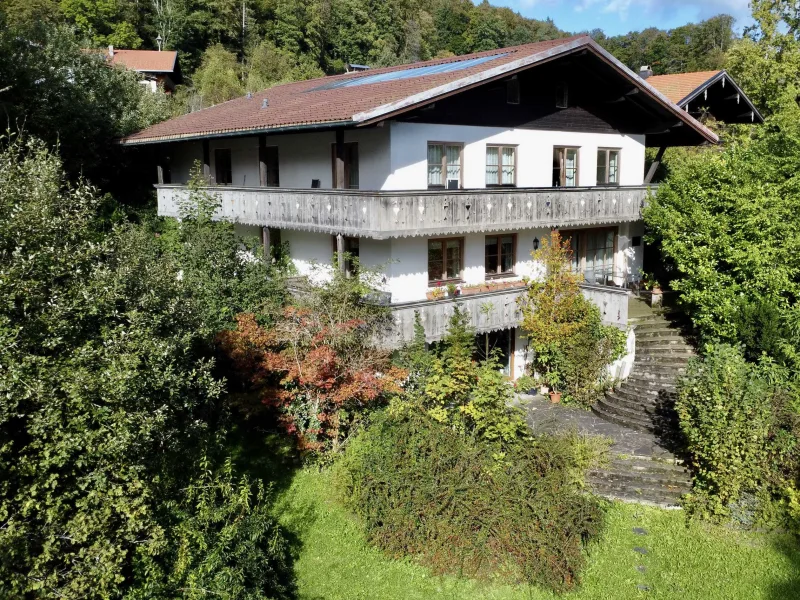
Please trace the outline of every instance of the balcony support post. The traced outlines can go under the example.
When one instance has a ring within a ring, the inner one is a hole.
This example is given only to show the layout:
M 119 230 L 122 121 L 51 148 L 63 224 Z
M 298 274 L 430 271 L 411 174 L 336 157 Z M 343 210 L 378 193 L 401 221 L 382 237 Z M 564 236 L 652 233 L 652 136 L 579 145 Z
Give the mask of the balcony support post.
M 270 257 L 270 250 L 271 246 L 270 233 L 269 227 L 263 225 L 262 230 L 262 240 L 264 257 L 267 261 Z
M 344 145 L 344 129 L 335 129 L 334 167 L 335 175 L 333 183 L 333 187 L 337 189 L 343 189 L 346 187 L 345 180 Z
M 259 134 L 258 139 L 258 150 L 259 172 L 259 187 L 267 187 L 267 157 L 266 134 Z
M 206 182 L 211 182 L 210 150 L 209 146 L 209 142 L 206 138 L 202 141 L 203 163 L 203 176 Z
M 658 151 L 656 157 L 654 161 L 651 165 L 648 171 L 644 180 L 644 184 L 650 184 L 652 180 L 655 175 L 658 168 L 663 158 L 666 148 L 662 146 Z
M 337 258 L 338 267 L 341 272 L 344 273 L 346 272 L 346 266 L 344 256 L 344 238 L 342 234 L 337 234 L 336 238 Z

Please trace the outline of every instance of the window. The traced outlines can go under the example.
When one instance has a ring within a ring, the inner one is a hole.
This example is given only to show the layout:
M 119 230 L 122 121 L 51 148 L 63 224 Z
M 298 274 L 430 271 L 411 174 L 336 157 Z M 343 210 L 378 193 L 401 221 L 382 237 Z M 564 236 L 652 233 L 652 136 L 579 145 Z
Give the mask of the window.
M 520 104 L 520 83 L 517 75 L 515 75 L 506 81 L 507 104 Z
M 486 153 L 486 186 L 512 186 L 516 185 L 516 147 L 512 146 L 487 146 Z
M 278 146 L 267 146 L 265 154 L 267 173 L 267 180 L 266 182 L 268 187 L 279 187 L 280 183 L 279 174 Z
M 450 239 L 434 239 L 428 241 L 428 278 L 429 282 L 436 282 L 461 280 L 462 262 L 463 238 L 452 238 Z
M 499 236 L 486 236 L 485 241 L 485 271 L 486 277 L 493 277 L 513 274 L 515 263 L 515 256 L 516 236 L 512 234 Z
M 597 154 L 597 185 L 619 184 L 619 150 L 615 149 L 606 149 L 600 148 Z
M 555 104 L 556 108 L 568 108 L 568 87 L 566 83 L 561 82 L 556 85 L 555 92 Z
M 358 146 L 358 142 L 348 142 L 344 144 L 344 174 L 345 188 L 350 189 L 359 189 L 359 175 Z M 336 144 L 331 144 L 332 168 L 332 182 L 334 187 L 336 187 Z
M 578 185 L 578 148 L 556 147 L 553 154 L 553 187 L 574 187 Z
M 460 189 L 461 185 L 462 155 L 462 144 L 437 143 L 428 143 L 428 188 Z
M 616 242 L 616 228 L 605 228 L 571 232 L 570 241 L 570 246 L 573 254 L 572 259 L 572 266 L 574 271 L 584 273 L 586 283 L 608 285 L 614 285 L 614 257 Z
M 215 149 L 214 156 L 215 160 L 216 180 L 216 184 L 220 185 L 232 183 L 232 174 L 231 149 Z

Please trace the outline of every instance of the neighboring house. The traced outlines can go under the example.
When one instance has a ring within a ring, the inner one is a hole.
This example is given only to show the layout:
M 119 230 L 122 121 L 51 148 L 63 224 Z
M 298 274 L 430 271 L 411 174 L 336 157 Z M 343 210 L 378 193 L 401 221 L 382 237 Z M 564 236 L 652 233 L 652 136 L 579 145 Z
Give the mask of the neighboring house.
M 176 85 L 182 81 L 176 51 L 130 50 L 118 49 L 108 46 L 108 59 L 111 64 L 123 66 L 128 69 L 137 71 L 141 76 L 142 84 L 148 86 L 152 91 L 156 91 L 159 85 L 163 85 L 163 89 L 168 93 L 172 93 Z
M 640 76 L 678 106 L 696 117 L 712 116 L 718 121 L 729 123 L 763 123 L 763 117 L 747 96 L 725 70 L 695 72 L 654 76 L 648 67 L 641 67 Z
M 521 278 L 541 273 L 529 256 L 554 227 L 572 240 L 575 269 L 585 273 L 584 293 L 598 304 L 606 322 L 626 327 L 629 284 L 637 280 L 642 262 L 643 208 L 650 190 L 645 177 L 645 148 L 718 143 L 717 136 L 584 35 L 402 66 L 375 69 L 283 85 L 152 126 L 121 141 L 124 145 L 149 145 L 158 164 L 158 210 L 161 215 L 176 216 L 193 166 L 198 163 L 222 202 L 221 215 L 272 243 L 288 242 L 290 257 L 300 274 L 309 274 L 315 262 L 332 265 L 335 252 L 357 254 L 362 265 L 381 267 L 385 275 L 382 292 L 393 308 L 396 326 L 391 343 L 397 345 L 412 337 L 415 310 L 420 312 L 429 342 L 441 339 L 456 301 L 470 313 L 477 330 L 504 353 L 508 373 L 516 377 L 523 372 L 527 344 L 518 327 L 522 318 L 515 299 L 522 293 Z M 462 288 L 459 299 L 429 300 L 428 294 L 451 283 Z

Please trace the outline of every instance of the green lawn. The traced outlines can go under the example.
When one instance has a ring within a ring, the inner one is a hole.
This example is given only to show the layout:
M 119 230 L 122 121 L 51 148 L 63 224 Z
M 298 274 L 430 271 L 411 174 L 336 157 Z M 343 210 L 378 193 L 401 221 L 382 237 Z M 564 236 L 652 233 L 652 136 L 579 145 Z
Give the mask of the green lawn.
M 743 599 L 800 600 L 800 546 L 787 536 L 749 534 L 700 524 L 687 527 L 683 513 L 620 504 L 609 506 L 607 532 L 591 548 L 589 564 L 579 591 L 561 596 L 569 600 L 598 599 L 657 598 L 682 600 Z M 305 600 L 410 599 L 549 599 L 557 596 L 536 588 L 478 583 L 454 577 L 438 577 L 409 560 L 393 560 L 368 546 L 357 523 L 336 503 L 329 473 L 308 469 L 298 471 L 277 497 L 276 510 L 282 523 L 293 536 L 296 549 L 295 569 L 300 598 Z M 634 535 L 634 526 L 647 529 L 647 536 Z M 634 553 L 634 546 L 647 547 L 648 555 Z M 637 564 L 646 567 L 646 573 L 636 571 Z M 649 585 L 649 591 L 639 590 L 638 585 Z

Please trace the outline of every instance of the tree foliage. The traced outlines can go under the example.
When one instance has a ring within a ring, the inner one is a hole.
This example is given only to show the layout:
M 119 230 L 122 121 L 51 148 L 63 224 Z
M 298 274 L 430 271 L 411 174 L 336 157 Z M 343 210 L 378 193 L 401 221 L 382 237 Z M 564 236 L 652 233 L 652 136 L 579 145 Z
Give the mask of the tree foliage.
M 299 449 L 305 452 L 337 451 L 353 426 L 367 410 L 377 406 L 398 391 L 406 373 L 391 364 L 390 353 L 377 345 L 390 326 L 388 310 L 364 300 L 372 292 L 364 271 L 359 278 L 351 278 L 336 270 L 332 278 L 317 285 L 307 285 L 293 301 L 270 318 L 269 326 L 264 326 L 255 313 L 239 314 L 237 329 L 222 332 L 219 339 L 221 347 L 234 369 L 256 395 L 256 402 L 276 410 L 284 429 L 297 440 Z
M 43 25 L 30 27 L 6 26 L 0 12 L 0 53 L 5 59 L 0 62 L 0 106 L 11 130 L 23 130 L 42 139 L 53 149 L 58 149 L 69 176 L 74 179 L 81 175 L 106 188 L 112 178 L 121 176 L 130 161 L 114 143 L 115 138 L 131 133 L 170 116 L 168 100 L 163 93 L 153 94 L 140 85 L 136 74 L 121 68 L 109 68 L 102 55 L 83 51 L 68 28 Z
M 602 325 L 599 309 L 583 295 L 580 289 L 582 275 L 572 271 L 570 241 L 562 239 L 559 232 L 554 230 L 549 239 L 543 239 L 541 248 L 532 253 L 533 260 L 542 265 L 543 273 L 531 280 L 527 292 L 521 299 L 523 319 L 522 325 L 534 353 L 533 368 L 544 384 L 556 391 L 566 392 L 566 399 L 588 407 L 593 403 L 606 384 L 606 367 L 625 353 L 626 334 L 614 326 Z
M 148 581 L 130 579 L 139 561 L 168 563 L 179 518 L 164 507 L 180 501 L 203 453 L 213 456 L 226 429 L 224 383 L 214 371 L 212 335 L 238 311 L 256 308 L 203 275 L 222 265 L 232 269 L 228 277 L 244 278 L 248 269 L 261 268 L 260 287 L 253 292 L 265 297 L 272 291 L 268 265 L 245 259 L 236 240 L 213 231 L 233 229 L 231 225 L 206 223 L 202 228 L 185 220 L 174 236 L 156 237 L 147 226 L 124 225 L 110 230 L 100 217 L 103 200 L 86 183 L 69 184 L 58 160 L 39 140 L 5 139 L 0 157 L 0 376 L 0 577 L 10 597 L 111 598 Z M 209 299 L 228 297 L 227 320 Z M 187 249 L 194 244 L 206 259 Z M 144 579 L 155 571 L 140 571 Z
M 469 315 L 456 306 L 451 316 L 446 335 L 432 350 L 425 350 L 424 332 L 418 319 L 415 325 L 416 338 L 401 351 L 398 362 L 409 374 L 404 384 L 403 393 L 393 398 L 390 409 L 393 414 L 423 413 L 434 420 L 464 434 L 473 435 L 494 449 L 496 457 L 501 458 L 506 449 L 525 439 L 528 432 L 521 409 L 512 406 L 515 391 L 502 370 L 497 353 L 493 353 L 476 363 L 475 333 L 470 324 Z

